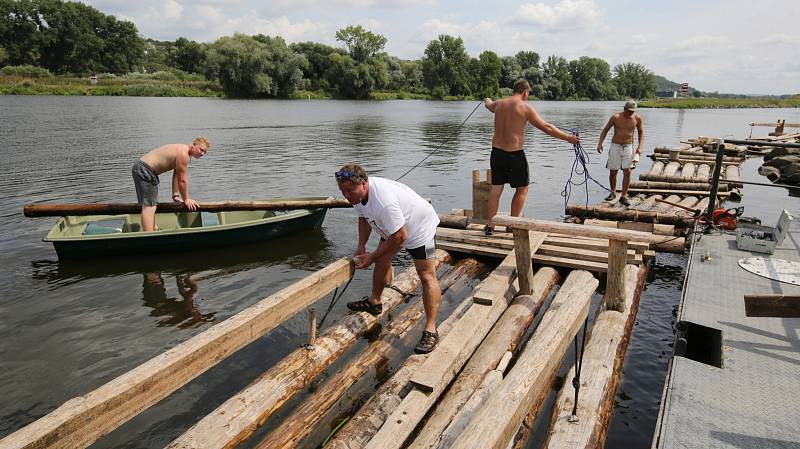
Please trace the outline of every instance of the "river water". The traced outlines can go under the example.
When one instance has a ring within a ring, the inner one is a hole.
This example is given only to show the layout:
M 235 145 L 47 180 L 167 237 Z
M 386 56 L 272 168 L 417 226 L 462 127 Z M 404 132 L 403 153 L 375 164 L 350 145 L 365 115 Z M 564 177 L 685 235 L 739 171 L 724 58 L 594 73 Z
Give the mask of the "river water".
M 356 238 L 355 217 L 351 210 L 330 210 L 322 230 L 263 244 L 212 251 L 193 250 L 156 256 L 60 263 L 52 247 L 41 240 L 56 219 L 22 217 L 22 205 L 35 202 L 136 202 L 129 167 L 145 151 L 165 143 L 189 142 L 197 135 L 208 136 L 214 147 L 204 158 L 191 161 L 190 196 L 201 201 L 236 200 L 307 196 L 339 196 L 332 173 L 342 163 L 359 162 L 371 174 L 395 179 L 438 147 L 436 152 L 402 180 L 433 202 L 438 212 L 471 207 L 471 169 L 487 168 L 493 116 L 481 106 L 463 127 L 459 127 L 478 102 L 445 102 L 253 101 L 170 98 L 15 97 L 0 97 L 0 287 L 0 436 L 4 436 L 41 417 L 72 397 L 82 395 L 310 273 L 352 252 Z M 674 321 L 685 265 L 685 256 L 659 254 L 655 262 L 652 279 L 643 296 L 615 403 L 606 448 L 649 448 L 671 349 Z M 305 316 L 302 312 L 97 443 L 95 447 L 162 447 L 305 340 Z M 798 110 L 753 109 L 692 111 L 642 110 L 646 135 L 645 155 L 655 146 L 678 144 L 680 140 L 704 134 L 747 138 L 751 121 L 800 120 Z M 529 129 L 526 148 L 534 182 L 524 215 L 549 219 L 563 219 L 562 191 L 573 161 L 571 146 Z M 586 148 L 593 150 L 600 131 L 610 115 L 621 108 L 622 102 L 540 102 L 533 104 L 546 120 L 566 128 L 580 128 Z M 745 187 L 745 214 L 774 223 L 782 206 L 800 210 L 800 199 L 788 197 L 783 189 Z M 368 290 L 370 271 L 357 273 L 347 295 L 358 298 Z M 605 183 L 604 158 L 591 151 L 590 172 Z M 765 183 L 756 173 L 757 159 L 743 164 L 742 179 Z M 606 192 L 590 185 L 589 202 L 599 201 Z M 161 201 L 168 201 L 170 177 L 163 176 Z M 573 189 L 572 201 L 585 202 L 583 190 Z M 329 321 L 346 312 L 341 301 Z M 509 210 L 510 193 L 502 198 L 501 210 Z M 646 172 L 651 163 L 644 157 L 638 172 Z

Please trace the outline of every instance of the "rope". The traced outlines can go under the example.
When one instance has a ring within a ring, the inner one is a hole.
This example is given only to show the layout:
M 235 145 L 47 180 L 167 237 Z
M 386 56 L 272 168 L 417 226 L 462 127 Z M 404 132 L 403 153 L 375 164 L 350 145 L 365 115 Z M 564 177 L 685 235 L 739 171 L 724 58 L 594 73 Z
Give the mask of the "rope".
M 564 197 L 565 211 L 571 195 L 572 186 L 584 186 L 586 199 L 585 204 L 588 209 L 589 194 L 588 189 L 588 181 L 591 180 L 596 184 L 608 192 L 613 192 L 594 178 L 593 178 L 589 172 L 587 165 L 589 161 L 589 156 L 580 143 L 573 144 L 574 158 L 575 156 L 571 170 L 570 175 L 560 196 Z M 572 134 L 579 138 L 579 131 L 576 129 L 569 129 L 559 128 Z M 573 181 L 573 176 L 583 176 L 583 181 L 577 182 Z
M 578 353 L 577 333 L 575 336 L 574 349 L 575 347 L 575 375 L 572 380 L 573 387 L 575 392 L 574 397 L 574 401 L 572 413 L 568 420 L 570 422 L 578 422 L 577 411 L 580 386 L 580 377 L 585 349 L 586 337 L 588 322 L 588 316 L 587 316 L 584 323 L 582 336 L 581 340 L 580 355 Z
M 351 272 L 350 277 L 340 293 L 337 295 L 339 288 L 337 287 L 334 292 L 326 312 L 325 313 L 318 326 L 318 328 L 321 328 L 330 312 L 338 301 L 341 298 L 353 279 L 355 272 L 352 266 L 354 264 L 351 260 Z
M 398 181 L 404 177 L 412 171 L 418 167 L 426 160 L 435 153 L 441 149 L 443 145 L 451 139 L 445 138 L 439 145 L 439 146 L 421 160 L 417 164 L 413 166 L 407 171 L 394 180 Z M 456 130 L 457 131 L 461 129 L 467 121 L 474 113 L 483 103 L 483 100 L 481 100 L 472 111 L 462 122 Z

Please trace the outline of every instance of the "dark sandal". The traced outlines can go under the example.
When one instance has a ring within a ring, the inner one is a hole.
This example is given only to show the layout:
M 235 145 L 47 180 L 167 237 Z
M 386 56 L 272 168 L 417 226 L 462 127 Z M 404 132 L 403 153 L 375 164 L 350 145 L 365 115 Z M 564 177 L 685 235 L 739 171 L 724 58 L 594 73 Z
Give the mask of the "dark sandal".
M 492 226 L 485 225 L 483 232 L 486 236 L 489 236 L 493 235 L 494 229 L 494 227 Z
M 379 315 L 382 311 L 382 304 L 371 304 L 366 296 L 364 299 L 357 301 L 349 302 L 346 304 L 348 308 L 353 311 L 361 312 L 362 311 L 367 312 L 373 315 Z
M 432 333 L 428 331 L 423 331 L 422 336 L 419 342 L 414 349 L 415 354 L 426 354 L 431 352 L 437 345 L 439 340 L 439 336 L 438 332 Z

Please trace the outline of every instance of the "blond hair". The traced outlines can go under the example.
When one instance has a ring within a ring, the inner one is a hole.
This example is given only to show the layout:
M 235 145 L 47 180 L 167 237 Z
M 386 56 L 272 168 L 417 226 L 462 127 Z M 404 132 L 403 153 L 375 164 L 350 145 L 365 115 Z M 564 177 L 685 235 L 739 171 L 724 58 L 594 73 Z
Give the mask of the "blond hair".
M 341 184 L 347 182 L 355 184 L 359 184 L 366 181 L 368 178 L 366 171 L 360 166 L 356 164 L 345 164 L 336 172 L 335 176 L 338 184 Z
M 531 89 L 530 85 L 529 85 L 528 81 L 523 78 L 520 78 L 514 83 L 512 92 L 515 94 L 527 92 L 529 93 Z
M 195 138 L 193 142 L 193 144 L 203 144 L 206 146 L 206 150 L 210 150 L 211 146 L 210 142 L 207 138 L 203 136 L 198 136 L 200 137 Z

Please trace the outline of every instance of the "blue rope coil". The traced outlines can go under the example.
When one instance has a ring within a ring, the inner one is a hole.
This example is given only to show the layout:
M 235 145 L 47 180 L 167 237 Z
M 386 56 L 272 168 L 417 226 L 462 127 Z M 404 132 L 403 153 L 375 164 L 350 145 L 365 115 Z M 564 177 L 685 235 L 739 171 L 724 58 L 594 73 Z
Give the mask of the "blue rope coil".
M 586 198 L 586 207 L 588 207 L 589 196 L 588 187 L 588 181 L 590 180 L 605 190 L 611 192 L 611 190 L 603 185 L 593 177 L 591 175 L 587 166 L 589 162 L 589 156 L 580 143 L 573 144 L 574 158 L 573 164 L 570 173 L 570 175 L 560 196 L 564 197 L 565 211 L 568 204 L 573 186 L 584 186 Z M 563 131 L 568 132 L 579 138 L 579 129 L 569 129 L 561 128 Z M 583 178 L 580 182 L 572 180 L 575 176 Z

